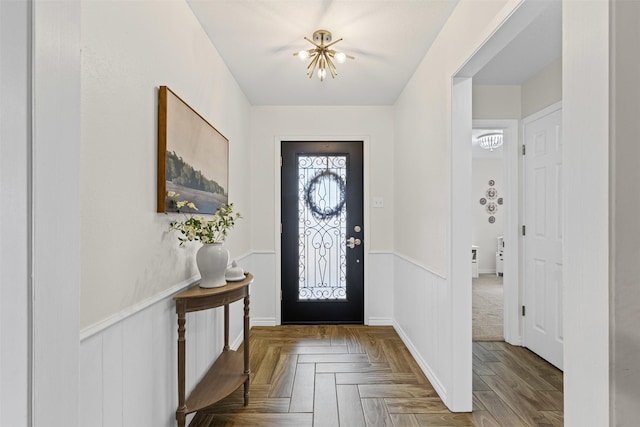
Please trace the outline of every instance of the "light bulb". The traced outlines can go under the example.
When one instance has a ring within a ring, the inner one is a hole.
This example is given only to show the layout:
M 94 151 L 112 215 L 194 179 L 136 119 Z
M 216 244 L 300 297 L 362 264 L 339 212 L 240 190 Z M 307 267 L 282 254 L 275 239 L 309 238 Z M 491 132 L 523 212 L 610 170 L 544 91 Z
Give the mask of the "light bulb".
M 322 82 L 326 76 L 326 69 L 322 68 L 319 68 L 318 71 L 318 76 Z
M 309 55 L 308 51 L 304 50 L 301 50 L 298 54 L 299 59 L 302 61 L 306 60 L 309 56 Z
M 346 60 L 346 54 L 342 52 L 337 52 L 334 57 L 335 57 L 336 61 L 341 64 L 345 62 Z

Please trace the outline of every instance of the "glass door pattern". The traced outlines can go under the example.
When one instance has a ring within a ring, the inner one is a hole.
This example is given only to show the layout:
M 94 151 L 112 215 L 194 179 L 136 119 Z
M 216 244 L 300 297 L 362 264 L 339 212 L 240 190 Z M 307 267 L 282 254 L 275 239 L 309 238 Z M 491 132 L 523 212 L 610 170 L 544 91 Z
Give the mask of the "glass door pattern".
M 345 198 L 347 155 L 298 155 L 297 167 L 299 180 L 298 185 L 298 268 L 299 272 L 298 297 L 299 301 L 336 300 L 347 300 L 346 273 L 346 252 L 345 248 L 346 234 L 346 202 Z

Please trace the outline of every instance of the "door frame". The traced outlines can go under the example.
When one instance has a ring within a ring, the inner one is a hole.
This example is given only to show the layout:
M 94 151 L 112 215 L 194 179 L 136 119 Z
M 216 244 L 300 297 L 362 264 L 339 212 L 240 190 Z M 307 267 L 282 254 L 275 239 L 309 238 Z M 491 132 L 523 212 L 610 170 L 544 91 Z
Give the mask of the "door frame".
M 281 300 L 281 269 L 282 253 L 280 228 L 282 219 L 281 212 L 281 145 L 282 141 L 323 142 L 362 141 L 363 149 L 363 220 L 364 234 L 363 238 L 364 252 L 364 309 L 363 320 L 365 325 L 369 325 L 368 313 L 370 300 L 368 291 L 369 249 L 370 234 L 369 230 L 370 198 L 369 186 L 370 168 L 370 140 L 369 136 L 347 135 L 279 135 L 274 137 L 274 166 L 276 171 L 275 176 L 275 204 L 274 221 L 275 273 L 274 301 L 276 310 L 276 325 L 282 325 Z
M 523 184 L 522 180 L 520 147 L 522 144 L 519 129 L 519 120 L 472 120 L 473 129 L 502 129 L 504 141 L 503 150 L 503 178 L 505 190 L 504 217 L 504 238 L 506 250 L 504 254 L 503 297 L 503 335 L 506 342 L 515 345 L 521 345 L 523 324 L 519 309 L 522 299 L 522 271 L 520 267 L 521 257 L 520 259 L 522 240 L 518 225 L 521 220 L 521 207 L 523 202 L 520 196 Z

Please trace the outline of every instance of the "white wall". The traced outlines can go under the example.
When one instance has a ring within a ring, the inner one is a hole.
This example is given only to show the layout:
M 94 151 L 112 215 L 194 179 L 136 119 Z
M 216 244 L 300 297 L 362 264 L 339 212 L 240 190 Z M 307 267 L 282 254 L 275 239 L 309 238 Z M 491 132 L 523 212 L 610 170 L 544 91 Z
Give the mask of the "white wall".
M 640 193 L 637 188 L 640 172 L 637 165 L 640 158 L 640 147 L 637 142 L 640 131 L 640 99 L 638 95 L 638 77 L 640 70 L 638 19 L 640 15 L 640 2 L 612 2 L 611 35 L 612 39 L 611 72 L 612 84 L 610 98 L 612 107 L 611 124 L 611 207 L 610 211 L 611 235 L 611 305 L 610 328 L 612 345 L 610 350 L 611 378 L 611 426 L 632 427 L 640 417 L 640 368 L 638 355 L 640 336 L 637 326 L 640 321 L 638 306 L 640 299 L 640 287 L 637 282 L 640 277 L 640 228 L 637 224 L 640 213 Z
M 473 85 L 473 119 L 520 119 L 526 117 L 562 100 L 562 59 L 558 59 L 545 67 L 535 75 L 520 85 Z
M 261 285 L 254 288 L 259 295 L 256 309 L 267 325 L 277 321 L 278 307 L 277 296 L 279 271 L 278 261 L 279 239 L 276 235 L 280 213 L 279 160 L 275 156 L 279 153 L 280 139 L 291 140 L 298 138 L 306 140 L 339 139 L 365 140 L 365 174 L 364 178 L 365 226 L 365 247 L 368 251 L 365 270 L 365 323 L 390 323 L 392 316 L 392 270 L 379 270 L 380 265 L 391 265 L 390 259 L 393 248 L 393 212 L 396 195 L 393 191 L 393 107 L 253 107 L 251 119 L 251 144 L 252 210 L 255 214 L 252 223 L 252 247 L 262 260 L 259 264 L 264 266 L 264 272 L 256 270 L 256 277 L 260 277 Z M 384 198 L 384 208 L 370 208 L 371 200 L 373 196 Z M 377 262 L 373 257 L 383 258 Z
M 474 158 L 472 162 L 472 196 L 471 201 L 472 223 L 472 244 L 478 246 L 478 267 L 480 273 L 495 273 L 496 267 L 495 256 L 497 248 L 497 237 L 504 235 L 504 205 L 498 205 L 498 211 L 492 215 L 495 219 L 495 223 L 489 223 L 488 219 L 490 215 L 486 210 L 486 206 L 479 203 L 480 198 L 484 198 L 489 202 L 486 196 L 486 192 L 489 187 L 488 182 L 492 179 L 495 183 L 494 187 L 498 192 L 498 197 L 492 201 L 497 204 L 497 199 L 505 197 L 505 186 L 503 180 L 503 160 L 499 158 Z
M 248 102 L 185 1 L 178 0 L 158 2 L 87 1 L 82 3 L 82 151 L 81 187 L 82 273 L 81 323 L 82 330 L 107 324 L 135 311 L 136 307 L 198 276 L 193 255 L 198 245 L 178 248 L 176 235 L 167 231 L 172 215 L 156 214 L 157 146 L 157 87 L 166 84 L 229 139 L 230 163 L 229 198 L 247 219 L 238 222 L 227 243 L 233 257 L 246 255 L 250 249 L 249 239 L 251 219 L 249 181 L 251 170 L 247 168 L 249 107 Z
M 451 192 L 451 128 L 452 78 L 464 63 L 495 30 L 500 23 L 518 6 L 517 2 L 464 1 L 459 3 L 437 39 L 396 103 L 395 170 L 394 184 L 396 195 L 395 237 L 394 246 L 399 259 L 395 265 L 395 284 L 394 297 L 396 325 L 414 350 L 414 355 L 429 367 L 430 380 L 440 385 L 439 393 L 449 408 L 458 411 L 471 411 L 471 386 L 470 283 L 453 282 L 448 269 L 451 261 L 448 255 L 451 247 L 448 239 L 451 216 L 450 202 Z M 453 298 L 456 294 L 469 296 L 457 306 L 460 310 L 454 312 Z M 425 342 L 421 332 L 426 329 L 435 331 L 432 342 Z M 424 318 L 421 312 L 437 314 L 438 318 Z M 418 312 L 408 308 L 417 305 L 421 308 Z M 468 125 L 471 130 L 471 112 L 469 110 Z M 460 368 L 469 361 L 468 371 Z
M 369 140 L 369 158 L 364 160 L 370 164 L 370 173 L 365 177 L 366 185 L 369 189 L 369 194 L 365 194 L 365 202 L 370 202 L 370 197 L 379 196 L 384 198 L 385 208 L 370 209 L 370 248 L 374 251 L 390 251 L 393 246 L 393 233 L 392 214 L 395 201 L 392 182 L 393 174 L 393 107 L 305 107 L 253 107 L 251 119 L 251 140 L 252 148 L 251 165 L 253 185 L 252 197 L 254 209 L 259 209 L 253 224 L 252 245 L 255 250 L 274 250 L 275 246 L 274 220 L 275 206 L 281 201 L 273 199 L 276 193 L 274 176 L 279 175 L 276 165 L 276 137 L 292 140 L 296 138 L 329 138 L 342 137 L 356 139 L 366 136 Z
M 564 263 L 564 361 L 564 419 L 566 427 L 597 426 L 609 426 L 609 250 L 609 213 L 609 147 L 607 142 L 609 138 L 609 2 L 605 0 L 589 1 L 565 0 L 563 4 L 563 138 L 565 222 L 563 254 Z
M 451 78 L 483 39 L 488 30 L 488 25 L 497 26 L 496 15 L 507 2 L 499 1 L 484 1 L 482 5 L 471 2 L 460 2 L 396 103 L 396 129 L 395 168 L 396 211 L 403 214 L 396 217 L 395 239 L 394 243 L 397 252 L 415 259 L 438 274 L 445 274 L 447 262 L 446 255 L 446 234 L 449 221 L 449 204 L 450 180 L 449 175 L 451 96 Z M 423 237 L 419 239 L 413 238 L 416 234 Z M 512 2 L 507 7 L 515 7 Z
M 521 86 L 509 85 L 473 85 L 472 98 L 473 119 L 520 119 L 522 116 L 522 90 Z
M 30 57 L 31 11 L 26 1 L 1 1 L 0 6 L 0 198 L 8 208 L 0 210 L 0 425 L 7 426 L 27 425 L 29 417 L 29 376 L 31 331 L 29 326 L 30 318 L 30 282 L 26 274 L 30 267 L 29 256 L 30 217 L 29 184 L 31 145 L 31 70 Z
M 81 426 L 174 426 L 177 400 L 176 329 L 175 307 L 170 296 L 198 276 L 192 256 L 198 245 L 179 250 L 176 236 L 167 232 L 171 215 L 156 214 L 157 114 L 157 89 L 161 84 L 169 86 L 229 139 L 230 153 L 229 195 L 246 219 L 239 221 L 226 243 L 232 254 L 246 270 L 251 270 L 250 241 L 251 208 L 249 187 L 251 171 L 248 167 L 249 104 L 187 4 L 181 0 L 158 2 L 85 1 L 81 8 L 81 78 L 82 124 L 81 168 L 78 180 L 82 202 L 80 223 L 82 251 L 81 341 L 79 359 L 75 366 L 80 388 L 79 417 Z M 188 344 L 188 388 L 192 387 L 222 348 L 222 311 L 217 309 L 187 316 Z M 231 308 L 231 338 L 237 340 L 242 329 L 242 305 L 236 302 Z M 72 329 L 77 345 L 78 325 Z
M 33 331 L 32 364 L 32 422 L 34 426 L 77 426 L 79 372 L 78 371 L 79 349 L 78 337 L 80 284 L 81 280 L 80 259 L 81 244 L 80 233 L 80 143 L 80 3 L 75 1 L 34 1 L 33 6 L 33 123 L 31 191 L 32 201 L 31 269 L 28 273 L 32 278 L 32 327 Z M 64 384 L 64 394 L 59 388 Z
M 545 67 L 538 73 L 523 83 L 521 87 L 522 103 L 522 116 L 523 118 L 535 113 L 553 104 L 562 100 L 562 59 L 558 59 Z

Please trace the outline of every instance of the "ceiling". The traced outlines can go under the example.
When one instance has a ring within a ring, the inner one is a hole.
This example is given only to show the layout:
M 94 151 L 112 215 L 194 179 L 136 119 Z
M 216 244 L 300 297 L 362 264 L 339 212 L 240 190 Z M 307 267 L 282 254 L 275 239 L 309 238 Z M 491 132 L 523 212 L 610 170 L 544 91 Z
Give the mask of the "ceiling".
M 501 51 L 473 77 L 473 83 L 483 85 L 519 85 L 535 75 L 543 68 L 561 57 L 562 51 L 562 1 L 552 1 L 546 9 L 528 26 L 522 31 Z
M 186 0 L 252 105 L 393 105 L 459 0 Z M 483 84 L 518 84 L 560 56 L 559 20 L 554 17 L 557 12 L 540 25 L 531 24 L 532 34 L 524 32 L 486 67 L 478 76 Z M 327 78 L 321 83 L 317 77 L 308 78 L 306 74 L 306 62 L 302 63 L 293 53 L 312 46 L 302 37 L 311 38 L 314 31 L 320 29 L 332 31 L 334 40 L 344 38 L 334 47 L 356 57 L 343 64 L 337 64 L 338 75 L 335 79 Z M 558 32 L 548 29 L 558 25 Z

